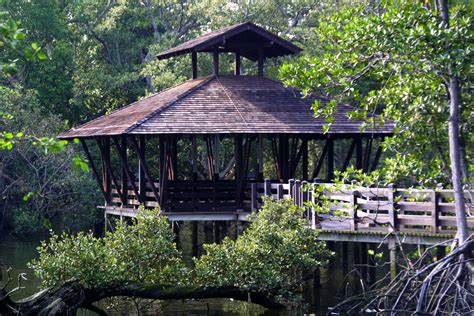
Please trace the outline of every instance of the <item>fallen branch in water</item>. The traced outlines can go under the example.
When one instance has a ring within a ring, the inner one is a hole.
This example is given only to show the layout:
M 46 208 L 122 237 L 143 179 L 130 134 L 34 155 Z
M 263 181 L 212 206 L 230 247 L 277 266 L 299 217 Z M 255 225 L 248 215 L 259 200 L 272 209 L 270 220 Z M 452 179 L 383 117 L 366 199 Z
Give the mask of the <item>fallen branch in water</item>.
M 2 289 L 0 293 L 0 315 L 74 315 L 79 308 L 84 308 L 93 310 L 99 313 L 101 312 L 91 304 L 105 298 L 122 296 L 127 297 L 164 300 L 175 299 L 198 299 L 221 298 L 230 298 L 241 301 L 248 301 L 270 309 L 283 309 L 285 306 L 273 300 L 263 293 L 249 292 L 236 287 L 176 287 L 146 286 L 140 283 L 134 282 L 126 282 L 122 284 L 96 289 L 86 289 L 79 281 L 70 281 L 63 284 L 59 289 L 46 289 L 30 297 L 20 301 L 13 301 L 7 294 L 6 290 Z

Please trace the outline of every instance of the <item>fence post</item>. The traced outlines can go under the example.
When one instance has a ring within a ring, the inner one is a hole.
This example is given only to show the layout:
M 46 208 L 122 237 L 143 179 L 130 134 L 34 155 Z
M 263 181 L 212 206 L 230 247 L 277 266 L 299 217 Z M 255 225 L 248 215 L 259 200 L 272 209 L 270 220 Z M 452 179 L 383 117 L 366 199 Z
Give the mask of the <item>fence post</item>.
M 431 193 L 431 200 L 432 204 L 431 217 L 430 231 L 433 233 L 437 233 L 439 229 L 438 230 L 439 224 L 439 207 L 438 209 L 439 203 L 439 198 L 438 191 L 437 193 L 434 189 Z
M 398 223 L 396 210 L 396 206 L 395 195 L 396 185 L 392 183 L 388 185 L 388 190 L 387 194 L 388 198 L 388 210 L 389 222 L 391 226 L 389 229 L 390 232 L 399 230 L 398 229 Z
M 271 187 L 271 183 L 270 179 L 265 179 L 264 182 L 264 195 L 267 196 L 271 197 L 272 195 Z
M 257 189 L 257 183 L 251 183 L 251 209 L 252 211 L 256 211 L 258 208 L 258 203 L 257 198 L 258 200 Z
M 358 208 L 357 203 L 357 199 L 359 196 L 361 194 L 357 191 L 353 191 L 350 198 L 351 209 L 352 211 L 352 216 L 351 220 L 350 225 L 351 230 L 356 231 L 358 230 L 357 215 L 357 208 Z
M 293 189 L 295 181 L 294 179 L 290 179 L 289 182 L 289 192 L 288 192 L 290 199 L 294 199 L 293 192 L 294 194 Z
M 301 198 L 302 196 L 301 204 L 303 208 L 308 200 L 309 192 L 308 185 L 307 181 L 302 181 L 301 184 Z M 305 208 L 306 217 L 309 221 L 310 217 L 309 210 L 308 208 Z
M 295 181 L 293 189 L 293 196 L 294 204 L 298 206 L 301 206 L 301 181 L 299 180 L 295 180 Z
M 283 184 L 279 183 L 281 184 L 277 184 L 277 200 L 283 200 L 284 194 L 284 188 Z
M 314 194 L 314 190 L 316 190 L 316 185 L 322 181 L 318 178 L 314 178 L 313 180 L 311 196 L 311 201 L 312 205 L 311 210 L 311 224 L 313 229 L 316 229 L 316 225 L 319 224 L 319 220 L 316 213 L 316 210 L 314 206 L 316 203 L 316 195 Z

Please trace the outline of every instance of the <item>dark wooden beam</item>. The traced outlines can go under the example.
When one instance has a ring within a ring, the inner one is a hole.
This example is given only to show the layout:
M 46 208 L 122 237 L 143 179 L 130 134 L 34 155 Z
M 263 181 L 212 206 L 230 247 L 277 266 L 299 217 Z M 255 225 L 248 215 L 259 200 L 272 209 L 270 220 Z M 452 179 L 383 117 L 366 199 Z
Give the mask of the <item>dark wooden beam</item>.
M 145 135 L 139 135 L 139 145 L 135 149 L 137 153 L 139 158 L 138 165 L 138 181 L 139 185 L 138 190 L 139 188 L 140 197 L 142 201 L 146 201 L 146 187 L 145 174 L 143 162 L 145 161 L 145 154 L 146 150 Z M 135 140 L 133 134 L 131 139 Z M 141 156 L 144 159 L 140 159 Z M 125 149 L 126 151 L 126 146 Z
M 197 52 L 193 52 L 191 53 L 192 63 L 192 79 L 196 79 L 198 77 L 197 62 Z
M 112 183 L 111 174 L 110 175 L 111 171 L 110 163 L 111 165 L 110 150 L 110 138 L 108 137 L 104 137 L 99 139 L 99 141 L 101 141 L 103 145 L 103 151 L 101 151 L 102 170 L 103 178 L 102 176 L 104 189 L 109 200 L 111 200 Z
M 328 143 L 326 139 L 325 145 L 323 148 L 323 150 L 317 164 L 314 166 L 312 174 L 312 179 L 317 178 L 318 176 L 324 161 L 327 154 L 328 148 Z
M 302 148 L 301 152 L 302 150 L 302 179 L 304 180 L 308 180 L 308 140 L 307 138 L 303 136 L 301 147 Z
M 378 147 L 373 161 L 370 170 L 371 172 L 376 170 L 374 169 L 376 169 L 382 153 L 382 147 L 380 143 Z
M 128 162 L 126 151 L 126 148 L 122 148 L 120 144 L 116 138 L 112 138 L 113 142 L 118 153 L 119 159 L 123 168 L 125 169 L 125 172 L 129 182 L 136 197 L 140 203 L 144 203 L 144 202 L 141 198 L 139 191 L 136 185 L 135 184 L 135 180 L 133 174 L 130 169 Z
M 236 191 L 236 203 L 238 208 L 242 207 L 241 203 L 242 185 L 242 180 L 243 174 L 242 176 L 243 168 L 243 142 L 242 135 L 238 133 L 235 137 L 235 169 Z
M 214 174 L 214 178 L 217 182 L 220 178 L 220 173 L 219 150 L 219 135 L 215 134 L 217 135 L 214 135 L 213 144 L 213 155 L 214 165 L 213 164 L 214 171 L 213 169 Z
M 213 72 L 214 76 L 218 76 L 219 74 L 219 52 L 217 49 L 213 51 Z
M 193 181 L 197 181 L 198 177 L 197 168 L 197 140 L 196 135 L 192 135 L 191 137 L 192 147 L 192 177 Z
M 164 203 L 166 200 L 168 173 L 168 161 L 167 157 L 168 147 L 167 149 L 168 143 L 166 139 L 165 140 L 165 135 L 160 135 L 159 138 L 160 161 L 160 177 L 159 181 L 160 203 L 159 201 L 160 206 L 164 208 Z
M 272 153 L 274 162 L 276 176 L 279 180 L 280 179 L 282 178 L 280 157 L 278 146 L 277 148 L 276 137 L 274 136 L 270 136 L 271 145 L 272 149 Z
M 258 137 L 258 145 L 257 154 L 258 168 L 257 173 L 258 171 L 258 181 L 261 182 L 264 180 L 264 173 L 263 175 L 264 167 L 264 162 L 263 149 L 263 145 L 264 139 L 262 134 L 259 134 Z
M 235 57 L 234 70 L 234 74 L 237 76 L 241 75 L 241 58 L 239 50 L 238 52 L 235 52 Z
M 145 148 L 144 144 L 140 144 L 140 148 L 134 137 L 135 136 L 131 136 L 132 144 L 138 156 L 140 163 L 143 168 L 144 173 L 150 185 L 155 198 L 158 203 L 160 202 L 158 191 L 156 187 L 153 179 L 149 170 L 148 165 L 146 161 Z M 144 135 L 140 135 L 140 139 L 142 139 Z
M 346 171 L 347 168 L 349 164 L 353 154 L 354 150 L 356 146 L 356 139 L 353 139 L 352 141 L 349 149 L 345 159 L 341 170 L 342 172 Z
M 97 139 L 96 140 L 100 151 L 103 158 L 108 156 L 109 157 L 108 161 L 109 163 L 104 163 L 103 167 L 110 176 L 111 179 L 118 193 L 120 198 L 123 205 L 127 205 L 127 203 L 126 192 L 122 192 L 119 184 L 114 174 L 110 165 L 110 140 L 106 141 L 104 145 L 102 144 L 101 140 Z
M 369 167 L 371 154 L 372 148 L 372 142 L 373 138 L 371 137 L 369 138 L 367 138 L 366 141 L 365 151 L 363 163 L 363 171 L 366 172 L 368 171 Z
M 328 139 L 327 140 L 328 147 L 327 158 L 327 180 L 329 181 L 334 179 L 334 139 L 330 138 Z
M 170 136 L 172 137 L 172 141 L 171 143 L 172 147 L 171 158 L 172 173 L 171 180 L 177 180 L 178 178 L 178 136 Z
M 264 76 L 264 52 L 263 48 L 259 48 L 258 51 L 258 76 Z
M 124 195 L 124 199 L 127 199 L 128 193 L 128 182 L 126 172 L 124 167 L 122 165 L 121 170 L 121 189 Z M 122 135 L 124 136 L 121 136 L 122 146 L 123 148 L 127 148 L 127 142 L 126 135 Z
M 106 205 L 110 203 L 110 195 L 107 195 L 107 194 L 104 188 L 104 183 L 103 183 L 101 178 L 95 165 L 89 150 L 86 143 L 85 139 L 81 138 L 80 137 L 80 141 L 87 158 L 88 159 L 89 165 L 96 180 L 103 195 Z
M 287 182 L 289 179 L 289 171 L 290 173 L 289 166 L 289 139 L 287 134 L 280 134 L 279 137 L 279 144 L 280 164 L 279 168 L 280 166 L 281 177 L 280 181 Z
M 362 138 L 359 137 L 355 139 L 356 143 L 356 169 L 361 170 L 359 169 L 363 169 L 362 143 Z

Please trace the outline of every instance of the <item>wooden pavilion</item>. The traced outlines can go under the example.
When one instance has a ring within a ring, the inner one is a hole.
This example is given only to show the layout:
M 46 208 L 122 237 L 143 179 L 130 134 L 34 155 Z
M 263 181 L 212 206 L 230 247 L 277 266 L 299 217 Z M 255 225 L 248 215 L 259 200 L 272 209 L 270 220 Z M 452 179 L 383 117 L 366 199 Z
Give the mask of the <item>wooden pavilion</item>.
M 264 76 L 265 59 L 300 53 L 300 48 L 252 23 L 244 23 L 214 31 L 165 51 L 156 57 L 163 59 L 191 53 L 192 67 L 192 79 L 74 128 L 60 135 L 61 139 L 79 138 L 105 200 L 105 212 L 133 212 L 141 203 L 150 208 L 159 205 L 169 214 L 189 214 L 185 218 L 191 220 L 226 219 L 225 214 L 247 213 L 251 209 L 250 187 L 261 188 L 266 177 L 273 182 L 285 182 L 297 176 L 304 180 L 320 177 L 331 181 L 335 169 L 346 169 L 351 163 L 364 170 L 374 170 L 381 153 L 380 147 L 371 144 L 392 134 L 393 126 L 389 124 L 376 128 L 360 129 L 361 121 L 348 120 L 347 113 L 355 109 L 340 103 L 329 133 L 323 133 L 324 119 L 314 117 L 311 106 L 316 99 L 323 102 L 329 101 L 319 97 L 301 98 L 299 92 L 285 87 L 279 82 Z M 213 55 L 213 75 L 204 77 L 198 77 L 197 57 L 204 52 Z M 219 57 L 223 54 L 233 54 L 235 58 L 234 73 L 224 75 L 219 72 Z M 241 74 L 241 61 L 243 57 L 256 62 L 257 76 Z M 335 164 L 335 142 L 344 142 L 345 158 Z M 321 149 L 317 158 L 308 148 L 309 144 L 319 144 Z M 100 153 L 101 168 L 97 167 L 95 153 Z M 266 172 L 264 166 L 271 166 L 271 172 Z

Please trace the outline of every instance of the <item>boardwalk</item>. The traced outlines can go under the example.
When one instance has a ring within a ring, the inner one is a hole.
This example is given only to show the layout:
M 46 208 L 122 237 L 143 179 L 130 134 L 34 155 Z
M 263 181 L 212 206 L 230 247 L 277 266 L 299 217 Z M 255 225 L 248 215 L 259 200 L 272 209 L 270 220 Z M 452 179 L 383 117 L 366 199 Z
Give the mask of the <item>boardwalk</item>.
M 258 210 L 263 204 L 263 197 L 267 196 L 277 200 L 282 199 L 292 199 L 295 204 L 305 208 L 305 217 L 312 228 L 321 230 L 321 238 L 326 240 L 372 242 L 383 241 L 386 235 L 392 232 L 397 232 L 404 238 L 403 243 L 430 244 L 453 238 L 456 231 L 456 225 L 452 190 L 422 190 L 391 187 L 368 188 L 364 187 L 342 186 L 326 183 L 309 183 L 305 181 L 291 180 L 287 183 L 273 183 L 269 181 L 261 183 L 249 183 L 245 191 L 244 208 L 229 211 L 213 204 L 213 194 L 209 191 L 207 203 L 199 203 L 203 206 L 199 211 L 187 210 L 182 206 L 188 205 L 183 201 L 175 210 L 171 209 L 163 213 L 172 221 L 246 221 L 249 212 Z M 131 217 L 135 216 L 136 209 L 109 206 L 105 208 L 106 215 L 115 215 Z M 468 215 L 474 214 L 473 191 L 465 191 Z M 176 196 L 189 196 L 185 185 L 181 190 L 175 189 Z M 468 218 L 468 227 L 474 230 L 474 216 Z M 139 204 L 132 194 L 130 203 Z M 149 203 L 147 207 L 155 207 L 157 203 Z

